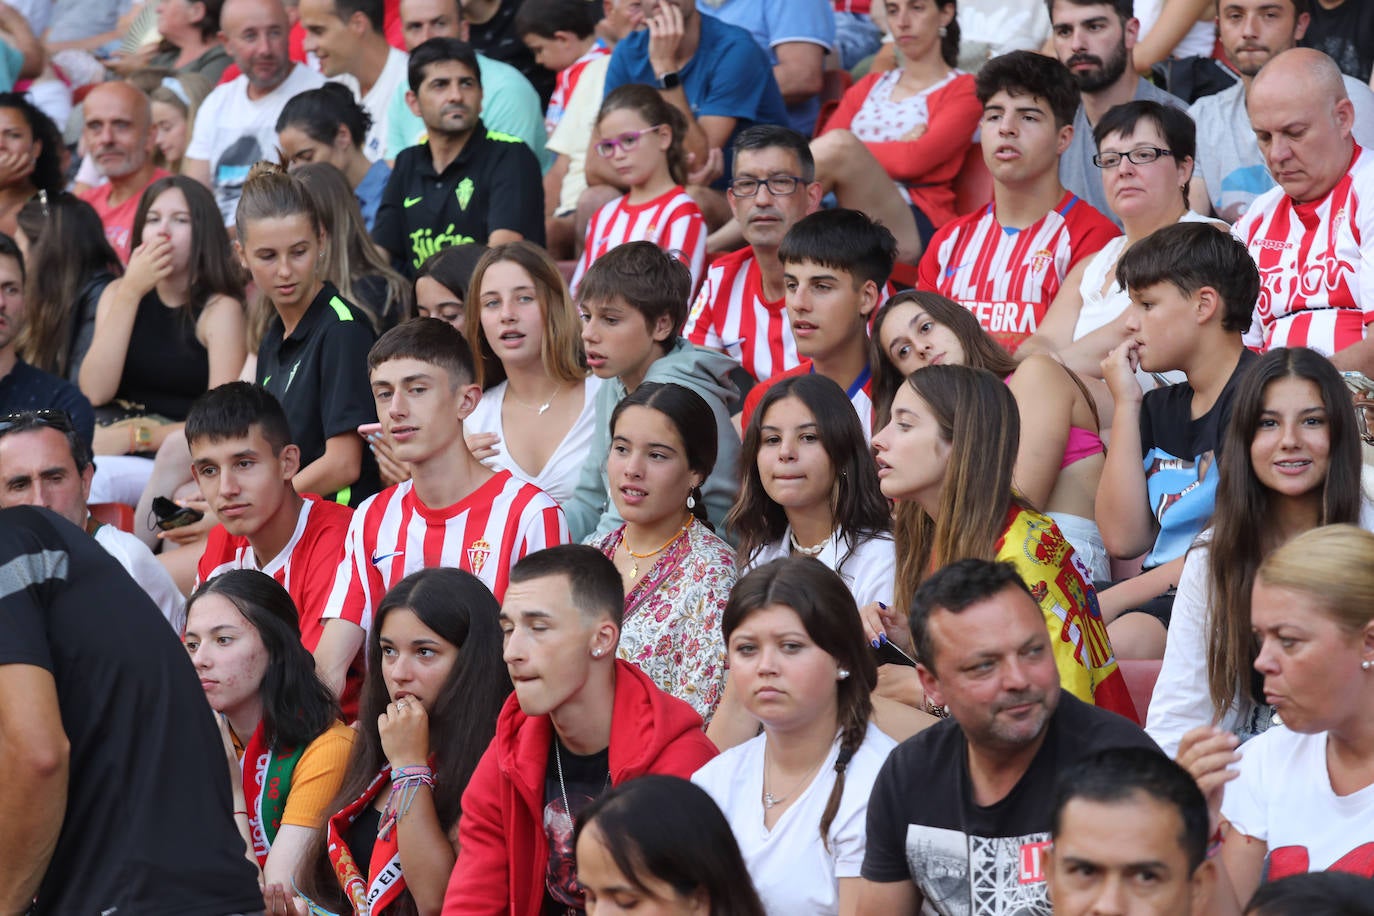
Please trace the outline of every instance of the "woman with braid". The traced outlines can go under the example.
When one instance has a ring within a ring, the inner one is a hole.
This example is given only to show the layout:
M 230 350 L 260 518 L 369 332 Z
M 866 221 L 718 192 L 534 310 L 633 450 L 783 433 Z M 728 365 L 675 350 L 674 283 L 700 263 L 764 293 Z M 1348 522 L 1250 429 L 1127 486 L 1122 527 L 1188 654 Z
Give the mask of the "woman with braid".
M 853 597 L 841 577 L 813 558 L 787 557 L 757 567 L 738 581 L 725 608 L 723 626 L 732 678 L 745 707 L 764 726 L 761 735 L 718 756 L 695 774 L 692 780 L 708 791 L 727 817 L 764 906 L 770 914 L 854 912 L 865 845 L 867 805 L 873 781 L 895 742 L 869 722 L 878 670 Z

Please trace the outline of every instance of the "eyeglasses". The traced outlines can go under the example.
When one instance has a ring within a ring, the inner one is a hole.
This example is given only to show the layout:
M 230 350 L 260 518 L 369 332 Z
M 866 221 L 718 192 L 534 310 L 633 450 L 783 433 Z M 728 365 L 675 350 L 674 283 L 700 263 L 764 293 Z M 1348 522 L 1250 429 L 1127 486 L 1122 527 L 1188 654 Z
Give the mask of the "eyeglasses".
M 66 411 L 54 409 L 42 409 L 40 410 L 16 412 L 0 416 L 0 437 L 17 427 L 28 429 L 40 427 L 49 427 L 64 433 L 70 433 L 74 431 L 71 419 Z
M 784 174 L 777 174 L 763 180 L 752 178 L 736 178 L 728 184 L 729 190 L 736 198 L 751 198 L 756 196 L 761 186 L 766 186 L 772 196 L 785 196 L 794 193 L 800 184 L 806 183 L 802 177 Z
M 597 143 L 595 147 L 598 154 L 604 158 L 609 158 L 614 155 L 618 148 L 626 152 L 633 151 L 638 145 L 643 135 L 654 132 L 667 125 L 659 124 L 637 131 L 623 133 L 616 137 L 607 139 Z
M 1173 156 L 1172 150 L 1148 146 L 1131 150 L 1124 153 L 1110 152 L 1093 155 L 1092 162 L 1100 169 L 1109 169 L 1116 168 L 1124 158 L 1136 165 L 1144 165 L 1155 161 L 1162 156 Z

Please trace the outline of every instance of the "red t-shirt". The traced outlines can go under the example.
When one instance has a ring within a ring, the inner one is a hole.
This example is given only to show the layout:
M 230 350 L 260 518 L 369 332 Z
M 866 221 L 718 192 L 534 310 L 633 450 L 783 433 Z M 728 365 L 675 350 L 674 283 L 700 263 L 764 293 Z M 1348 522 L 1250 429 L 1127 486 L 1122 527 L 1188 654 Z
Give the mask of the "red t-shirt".
M 121 204 L 112 207 L 109 202 L 113 187 L 109 182 L 89 189 L 80 198 L 92 206 L 100 217 L 107 240 L 119 256 L 121 263 L 127 264 L 133 244 L 132 236 L 133 226 L 139 203 L 146 188 L 159 179 L 171 176 L 165 169 L 157 168 L 145 186 Z

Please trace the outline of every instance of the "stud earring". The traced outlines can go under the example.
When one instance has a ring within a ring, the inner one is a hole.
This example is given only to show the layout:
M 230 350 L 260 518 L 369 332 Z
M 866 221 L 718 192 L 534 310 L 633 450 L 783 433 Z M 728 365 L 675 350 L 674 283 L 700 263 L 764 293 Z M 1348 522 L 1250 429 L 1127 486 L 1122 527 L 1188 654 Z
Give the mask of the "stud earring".
M 1374 660 L 1367 659 L 1361 662 L 1361 668 L 1366 671 L 1374 669 Z
M 838 669 L 837 676 L 837 680 L 843 680 L 847 679 L 850 675 L 850 671 L 847 669 L 842 667 Z
M 599 658 L 603 651 L 599 648 L 592 650 L 593 657 Z

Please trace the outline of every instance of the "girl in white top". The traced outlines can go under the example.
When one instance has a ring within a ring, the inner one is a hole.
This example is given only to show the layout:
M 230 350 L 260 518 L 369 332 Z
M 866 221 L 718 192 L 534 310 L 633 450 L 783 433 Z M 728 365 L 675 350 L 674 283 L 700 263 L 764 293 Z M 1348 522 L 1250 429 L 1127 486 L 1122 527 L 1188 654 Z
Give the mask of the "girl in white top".
M 1134 15 L 1139 22 L 1138 37 L 1132 57 L 1136 71 L 1147 78 L 1153 65 L 1171 58 L 1211 57 L 1217 36 L 1216 19 L 1217 5 L 1211 0 L 1134 0 Z
M 855 913 L 866 838 L 866 808 L 875 777 L 895 742 L 870 723 L 870 692 L 877 683 L 876 665 L 855 605 L 843 581 L 829 568 L 794 556 L 755 568 L 736 584 L 722 620 L 732 674 L 746 709 L 763 725 L 763 734 L 720 755 L 697 772 L 692 780 L 707 790 L 725 813 L 766 910 L 773 915 Z
M 1341 870 L 1367 874 L 1368 848 L 1374 840 L 1374 630 L 1374 535 L 1344 523 L 1308 530 L 1269 555 L 1258 570 L 1252 594 L 1250 621 L 1259 645 L 1253 668 L 1263 677 L 1263 693 L 1283 721 L 1236 752 L 1237 737 L 1222 729 L 1206 725 L 1185 735 L 1177 757 L 1207 794 L 1214 823 L 1220 817 L 1222 837 L 1221 868 L 1211 913 L 1237 913 L 1261 883 L 1308 871 Z
M 1266 700 L 1251 689 L 1252 641 L 1251 588 L 1264 557 L 1295 536 L 1324 523 L 1362 523 L 1361 446 L 1349 394 L 1331 362 L 1308 348 L 1279 349 L 1264 354 L 1237 389 L 1217 471 L 1221 474 L 1211 526 L 1187 554 L 1174 603 L 1162 667 L 1149 708 L 1146 730 L 1167 754 L 1174 754 L 1187 731 L 1214 723 L 1244 739 L 1268 728 L 1272 715 Z
M 594 396 L 600 381 L 587 374 L 581 350 L 580 324 L 557 266 L 539 246 L 521 240 L 489 249 L 473 269 L 463 334 L 483 356 L 478 368 L 495 358 L 505 371 L 506 380 L 484 391 L 480 403 L 464 424 L 472 453 L 494 470 L 505 469 L 537 486 L 561 503 L 570 499 L 591 441 L 594 422 Z
M 812 556 L 839 574 L 860 606 L 893 602 L 895 555 L 889 528 L 890 510 L 880 491 L 876 470 L 857 416 L 844 391 L 833 381 L 816 373 L 784 378 L 766 390 L 744 435 L 741 454 L 742 484 L 739 498 L 725 522 L 738 541 L 738 562 L 742 572 L 786 555 Z
M 1093 128 L 1099 151 L 1096 157 L 1112 212 L 1121 220 L 1126 233 L 1071 268 L 1038 330 L 1017 352 L 1018 360 L 1032 353 L 1055 353 L 1081 377 L 1102 379 L 1101 362 L 1112 349 L 1125 339 L 1124 314 L 1130 301 L 1128 293 L 1116 282 L 1115 269 L 1121 256 L 1133 243 L 1172 223 L 1205 219 L 1187 209 L 1187 193 L 1192 174 L 1196 141 L 1194 123 L 1184 111 L 1143 99 L 1112 108 Z M 1109 429 L 1113 403 L 1104 386 L 1098 386 L 1098 401 L 1102 429 Z M 1147 373 L 1137 373 L 1147 391 L 1157 382 Z M 1183 380 L 1165 373 L 1165 384 Z

